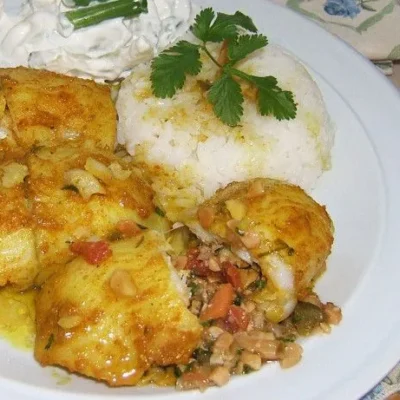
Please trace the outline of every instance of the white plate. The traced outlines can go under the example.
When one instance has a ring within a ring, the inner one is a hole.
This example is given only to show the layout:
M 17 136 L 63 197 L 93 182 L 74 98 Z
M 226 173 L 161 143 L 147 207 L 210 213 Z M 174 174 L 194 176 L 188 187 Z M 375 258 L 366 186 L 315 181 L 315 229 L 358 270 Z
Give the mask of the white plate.
M 287 10 L 261 0 L 205 0 L 201 2 L 227 12 L 233 12 L 238 9 L 252 16 L 259 29 L 273 41 L 285 47 L 305 63 L 319 84 L 337 128 L 332 170 L 324 175 L 313 194 L 315 198 L 326 204 L 336 226 L 335 245 L 326 273 L 316 287 L 323 299 L 333 301 L 342 307 L 344 318 L 342 324 L 328 336 L 313 338 L 304 342 L 304 360 L 295 368 L 284 371 L 275 366 L 266 366 L 258 373 L 235 379 L 223 389 L 211 389 L 204 393 L 178 393 L 171 389 L 140 388 L 113 389 L 86 379 L 75 377 L 67 385 L 58 385 L 52 368 L 40 368 L 33 359 L 32 354 L 19 352 L 0 341 L 0 383 L 2 399 L 109 399 L 134 398 L 145 399 L 184 398 L 209 400 L 223 397 L 231 399 L 258 398 L 282 400 L 357 400 L 384 376 L 400 357 L 400 289 L 399 247 L 400 242 L 400 160 L 398 156 L 400 144 L 400 96 L 398 91 L 368 62 L 344 44 L 311 22 L 307 21 Z M 57 370 L 59 375 L 67 375 L 63 371 Z

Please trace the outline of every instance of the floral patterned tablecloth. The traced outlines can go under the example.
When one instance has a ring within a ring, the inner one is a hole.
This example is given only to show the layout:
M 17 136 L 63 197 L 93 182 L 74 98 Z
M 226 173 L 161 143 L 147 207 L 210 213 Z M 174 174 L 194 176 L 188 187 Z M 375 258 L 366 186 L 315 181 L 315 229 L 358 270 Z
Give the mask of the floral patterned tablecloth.
M 286 6 L 310 18 L 319 23 L 332 33 L 342 38 L 360 52 L 373 61 L 387 74 L 392 74 L 392 61 L 400 59 L 400 0 L 272 0 Z

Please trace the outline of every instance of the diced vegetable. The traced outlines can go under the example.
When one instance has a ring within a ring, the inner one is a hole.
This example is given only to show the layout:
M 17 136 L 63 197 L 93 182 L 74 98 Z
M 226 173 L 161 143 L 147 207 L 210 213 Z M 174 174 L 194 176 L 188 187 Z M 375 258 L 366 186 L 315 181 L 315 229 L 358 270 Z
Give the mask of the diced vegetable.
M 282 368 L 289 368 L 295 365 L 301 360 L 302 356 L 303 350 L 299 344 L 295 343 L 290 343 L 286 345 L 281 353 L 281 357 L 280 364 Z
M 206 309 L 201 313 L 200 318 L 201 321 L 205 321 L 213 319 L 224 318 L 227 316 L 229 309 L 233 302 L 235 293 L 232 285 L 228 283 L 220 286 L 214 295 L 211 301 Z
M 213 350 L 214 354 L 215 352 L 219 353 L 228 351 L 231 345 L 233 344 L 234 340 L 233 336 L 229 333 L 227 332 L 223 332 L 223 333 L 219 335 L 215 342 L 213 346 Z
M 200 364 L 209 362 L 210 357 L 212 353 L 210 349 L 196 348 L 194 352 L 192 357 Z
M 223 262 L 222 265 L 224 275 L 228 283 L 229 283 L 236 289 L 241 289 L 242 285 L 240 273 L 239 271 L 232 263 L 228 262 Z
M 245 204 L 241 201 L 236 199 L 230 199 L 225 202 L 227 208 L 233 219 L 240 221 L 244 218 L 247 212 L 247 208 Z
M 215 218 L 215 212 L 213 208 L 211 207 L 200 207 L 197 212 L 197 216 L 201 226 L 205 229 L 206 229 L 210 228 Z
M 233 333 L 246 330 L 250 321 L 250 317 L 242 308 L 235 305 L 231 305 L 228 311 L 228 314 L 225 320 L 225 325 L 228 330 Z
M 228 383 L 230 379 L 230 373 L 228 368 L 223 366 L 217 366 L 212 372 L 209 377 L 210 380 L 218 386 L 222 386 Z
M 342 319 L 342 314 L 341 309 L 332 303 L 328 301 L 323 307 L 324 320 L 329 324 L 335 325 L 339 324 Z
M 293 312 L 292 317 L 292 321 L 296 328 L 299 334 L 306 336 L 312 333 L 312 332 L 323 320 L 323 311 L 317 306 L 311 303 L 303 302 L 298 302 Z
M 204 261 L 197 258 L 199 254 L 199 250 L 197 249 L 190 249 L 187 254 L 187 258 L 186 269 L 188 269 L 192 271 L 194 275 L 201 277 L 207 277 L 211 272 Z
M 259 280 L 259 276 L 258 272 L 253 269 L 239 269 L 238 271 L 240 276 L 241 286 L 242 289 L 251 288 L 251 286 L 255 281 Z
M 260 355 L 263 359 L 268 360 L 279 360 L 279 350 L 280 344 L 278 340 L 274 340 L 274 335 L 270 333 L 253 331 L 248 333 L 246 332 L 239 332 L 234 335 L 235 339 L 239 346 L 248 351 L 252 353 L 256 353 Z
M 122 220 L 117 223 L 117 229 L 123 236 L 127 238 L 135 236 L 141 233 L 142 233 L 142 229 L 132 220 Z
M 70 251 L 75 254 L 80 255 L 90 264 L 96 265 L 99 264 L 107 259 L 112 255 L 112 251 L 109 245 L 106 241 L 88 242 L 82 241 L 78 241 L 80 242 L 75 242 L 70 245 Z
M 112 174 L 110 169 L 105 165 L 101 162 L 91 157 L 88 157 L 85 164 L 85 170 L 87 171 L 97 178 L 108 184 L 111 182 L 112 178 Z
M 242 352 L 241 356 L 241 360 L 244 365 L 249 367 L 253 370 L 258 370 L 261 368 L 262 362 L 261 358 L 258 354 L 254 354 L 246 350 Z

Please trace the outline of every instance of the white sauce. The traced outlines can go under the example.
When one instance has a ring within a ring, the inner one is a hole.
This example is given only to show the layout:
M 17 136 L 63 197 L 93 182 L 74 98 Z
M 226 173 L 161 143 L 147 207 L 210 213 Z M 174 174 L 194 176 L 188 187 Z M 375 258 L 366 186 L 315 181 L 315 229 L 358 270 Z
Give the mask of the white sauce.
M 187 31 L 192 21 L 193 11 L 190 0 L 148 0 L 148 13 L 142 13 L 138 17 L 125 20 L 121 18 L 105 21 L 95 26 L 77 30 L 68 35 L 68 29 L 63 29 L 60 23 L 60 13 L 69 9 L 58 0 L 28 0 L 16 15 L 8 11 L 7 3 L 14 0 L 0 0 L 0 67 L 12 67 L 20 65 L 36 68 L 43 68 L 58 72 L 101 81 L 126 77 L 134 66 L 149 59 L 175 41 Z

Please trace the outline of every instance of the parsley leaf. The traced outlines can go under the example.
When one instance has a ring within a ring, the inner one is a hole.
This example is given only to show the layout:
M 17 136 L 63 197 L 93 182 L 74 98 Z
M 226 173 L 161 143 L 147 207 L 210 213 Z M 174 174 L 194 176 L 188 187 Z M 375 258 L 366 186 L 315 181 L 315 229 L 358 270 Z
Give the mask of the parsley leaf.
M 241 79 L 247 81 L 257 93 L 257 105 L 259 113 L 264 116 L 273 115 L 279 120 L 295 118 L 297 109 L 292 92 L 282 90 L 278 85 L 276 79 L 271 76 L 253 76 L 235 68 L 235 64 L 255 51 L 264 47 L 268 44 L 267 38 L 261 34 L 256 34 L 257 30 L 251 18 L 238 11 L 234 14 L 215 13 L 212 8 L 205 8 L 197 15 L 190 31 L 203 43 L 195 44 L 182 40 L 172 47 L 164 51 L 154 59 L 151 65 L 151 79 L 153 94 L 161 98 L 171 97 L 184 86 L 187 75 L 195 76 L 200 72 L 202 65 L 200 58 L 200 51 L 210 58 L 219 69 L 217 81 L 210 83 L 208 90 L 208 100 L 213 106 L 214 112 L 222 122 L 230 126 L 237 126 L 243 114 L 243 105 L 244 99 L 241 86 Z M 216 60 L 207 47 L 207 42 L 221 42 L 225 41 L 226 46 L 220 51 L 227 51 L 227 61 L 222 63 Z
M 265 36 L 260 34 L 259 35 L 240 35 L 237 39 L 233 40 L 228 43 L 228 57 L 231 62 L 235 63 L 240 60 L 245 58 L 248 55 L 255 51 L 264 47 L 268 44 L 268 40 Z
M 199 39 L 203 41 L 203 42 L 208 41 L 207 36 L 211 26 L 211 24 L 215 17 L 215 14 L 212 8 L 206 8 L 201 11 L 195 18 L 195 22 L 191 28 L 192 33 Z
M 272 115 L 279 120 L 295 118 L 297 109 L 296 103 L 294 101 L 292 92 L 283 90 L 277 86 L 277 80 L 269 75 L 268 77 L 253 77 L 255 84 L 258 89 L 258 108 L 261 115 L 265 116 Z
M 276 78 L 272 76 L 268 76 L 262 77 L 250 75 L 236 69 L 232 69 L 232 72 L 239 77 L 248 81 L 254 85 L 258 90 L 257 102 L 260 114 L 264 116 L 272 115 L 279 120 L 296 118 L 297 105 L 294 101 L 292 92 L 288 91 L 283 91 L 277 84 Z
M 239 83 L 234 80 L 231 75 L 225 72 L 212 86 L 208 94 L 208 99 L 213 105 L 214 112 L 221 120 L 221 121 L 230 126 L 235 126 L 239 122 L 241 117 L 243 114 L 243 97 Z
M 172 97 L 176 92 L 176 90 L 182 88 L 186 79 L 186 74 L 193 75 L 197 75 L 200 71 L 202 65 L 200 59 L 199 46 L 186 41 L 180 41 L 177 44 L 163 52 L 152 61 L 151 68 L 152 70 L 151 75 L 152 89 L 155 96 L 162 98 Z
M 217 13 L 217 16 L 214 21 L 215 13 L 211 8 L 206 8 L 197 15 L 195 19 L 195 23 L 191 28 L 193 34 L 199 39 L 204 42 L 220 42 L 226 39 L 234 38 L 238 36 L 238 27 L 241 27 L 250 32 L 258 32 L 251 18 L 238 11 L 233 15 L 221 13 Z

